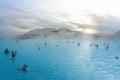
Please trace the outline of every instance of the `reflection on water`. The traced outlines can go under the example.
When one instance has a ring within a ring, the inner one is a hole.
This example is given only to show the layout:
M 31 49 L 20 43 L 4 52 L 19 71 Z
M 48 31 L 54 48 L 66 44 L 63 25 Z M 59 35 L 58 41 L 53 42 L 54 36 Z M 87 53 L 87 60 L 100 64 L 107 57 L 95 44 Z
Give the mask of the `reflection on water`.
M 97 40 L 99 41 L 87 40 L 84 41 L 80 40 L 16 40 L 0 40 L 0 69 L 1 67 L 0 76 L 0 80 L 29 80 L 27 79 L 32 80 L 120 80 L 120 57 L 120 47 L 120 41 L 113 41 Z M 16 57 L 14 61 L 11 60 L 11 53 L 10 53 L 7 55 L 4 54 L 4 50 L 7 48 L 11 51 L 17 51 L 17 53 Z M 28 65 L 30 70 L 27 72 L 18 71 L 17 69 L 24 65 L 25 64 L 27 64 Z M 106 49 L 106 46 L 108 46 L 110 47 Z M 108 44 L 109 42 L 109 46 Z

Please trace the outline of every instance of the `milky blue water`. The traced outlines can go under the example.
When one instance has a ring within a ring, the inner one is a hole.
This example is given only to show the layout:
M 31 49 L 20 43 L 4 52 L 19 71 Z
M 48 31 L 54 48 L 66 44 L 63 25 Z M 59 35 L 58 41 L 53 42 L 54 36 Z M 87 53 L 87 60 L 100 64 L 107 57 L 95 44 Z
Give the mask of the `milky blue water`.
M 31 40 L 0 40 L 0 80 L 120 80 L 120 41 L 116 41 L 98 40 L 52 40 L 35 39 Z M 6 48 L 7 48 L 11 51 L 17 51 L 17 54 L 15 60 L 11 60 L 11 53 L 7 55 L 4 54 L 5 47 Z M 27 64 L 29 68 L 29 72 L 25 72 L 21 70 L 16 70 L 22 68 L 23 64 Z M 109 48 L 107 49 L 106 47 L 108 43 L 109 41 Z M 94 45 L 96 44 L 100 45 L 97 47 Z M 114 58 L 117 56 L 119 58 Z M 77 44 L 80 43 L 80 45 Z

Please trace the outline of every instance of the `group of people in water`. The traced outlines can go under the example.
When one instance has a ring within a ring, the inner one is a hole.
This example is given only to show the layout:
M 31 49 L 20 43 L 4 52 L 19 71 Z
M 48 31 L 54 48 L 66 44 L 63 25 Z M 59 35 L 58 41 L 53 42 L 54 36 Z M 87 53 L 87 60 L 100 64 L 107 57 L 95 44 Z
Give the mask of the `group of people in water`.
M 104 45 L 107 51 L 109 48 L 109 44 L 104 44 Z M 97 48 L 99 48 L 99 44 L 95 44 L 93 45 Z M 91 47 L 93 44 L 88 45 Z
M 11 51 L 11 56 L 12 58 L 10 59 L 14 60 L 15 60 L 15 59 L 17 52 L 18 51 Z M 19 70 L 28 71 L 28 66 L 26 64 L 24 65 L 23 66 L 21 69 L 16 69 Z M 7 47 L 4 52 L 6 55 L 10 54 L 10 51 Z
M 10 53 L 10 51 L 7 47 L 4 52 L 6 55 L 10 54 L 11 52 L 11 59 L 14 60 L 15 60 L 17 52 L 18 51 L 11 51 Z M 17 70 L 19 70 L 28 71 L 28 67 L 25 63 L 25 65 L 23 65 L 23 67 Z M 97 48 L 99 48 L 99 44 L 89 44 L 89 47 L 94 46 Z M 105 48 L 108 50 L 109 48 L 109 41 L 108 43 L 104 43 Z M 81 43 L 78 42 L 77 45 L 79 48 L 81 45 Z M 47 46 L 47 43 L 45 41 L 44 45 Z M 119 59 L 120 58 L 116 56 L 115 59 Z M 40 46 L 38 49 L 41 50 Z M 67 44 L 69 41 L 66 41 Z M 58 45 L 55 46 L 58 47 Z
M 17 51 L 12 51 L 11 54 L 12 58 L 10 59 L 15 60 L 16 55 Z M 7 47 L 4 52 L 7 56 L 10 52 L 10 51 Z

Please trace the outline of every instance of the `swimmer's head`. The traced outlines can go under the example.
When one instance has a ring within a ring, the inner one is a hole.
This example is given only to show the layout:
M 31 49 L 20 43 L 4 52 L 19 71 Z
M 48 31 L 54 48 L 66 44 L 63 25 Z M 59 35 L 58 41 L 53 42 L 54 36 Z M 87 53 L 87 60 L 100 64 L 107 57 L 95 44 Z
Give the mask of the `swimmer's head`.
M 26 63 L 24 66 L 27 67 Z
M 115 58 L 117 59 L 120 58 L 116 56 Z

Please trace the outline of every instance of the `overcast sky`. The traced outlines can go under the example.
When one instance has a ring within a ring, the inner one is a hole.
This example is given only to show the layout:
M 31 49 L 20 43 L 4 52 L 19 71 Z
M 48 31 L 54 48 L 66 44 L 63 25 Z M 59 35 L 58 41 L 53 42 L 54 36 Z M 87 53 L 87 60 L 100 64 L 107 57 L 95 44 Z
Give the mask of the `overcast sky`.
M 85 33 L 113 33 L 120 30 L 120 8 L 119 10 L 120 4 L 120 0 L 0 0 L 0 34 L 8 33 L 19 33 L 26 32 L 33 29 L 40 28 L 67 28 L 75 30 L 84 32 Z

